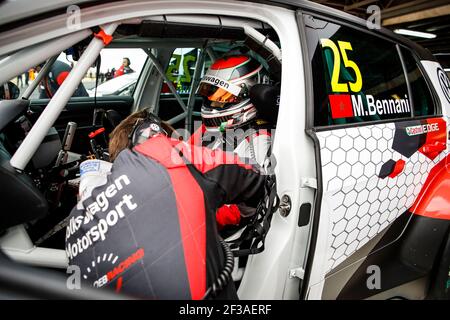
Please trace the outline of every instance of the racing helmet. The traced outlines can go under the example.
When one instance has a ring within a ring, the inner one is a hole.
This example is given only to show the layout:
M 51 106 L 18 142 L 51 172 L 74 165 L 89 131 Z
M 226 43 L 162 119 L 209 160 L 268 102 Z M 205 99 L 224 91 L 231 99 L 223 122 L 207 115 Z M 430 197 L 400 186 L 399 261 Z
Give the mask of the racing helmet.
M 201 110 L 201 116 L 207 131 L 223 131 L 243 126 L 253 120 L 257 117 L 257 110 L 250 100 L 249 93 L 250 88 L 254 85 L 263 82 L 265 77 L 263 67 L 256 59 L 246 55 L 229 55 L 215 61 L 210 67 L 202 79 L 199 86 L 197 93 L 203 97 L 203 104 Z

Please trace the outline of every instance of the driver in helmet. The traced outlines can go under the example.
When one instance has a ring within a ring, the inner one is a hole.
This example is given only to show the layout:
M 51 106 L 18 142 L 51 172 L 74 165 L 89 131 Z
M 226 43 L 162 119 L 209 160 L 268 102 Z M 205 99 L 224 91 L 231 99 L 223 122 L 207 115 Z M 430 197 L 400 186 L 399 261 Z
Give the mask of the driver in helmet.
M 203 104 L 201 109 L 202 125 L 191 137 L 191 143 L 206 146 L 214 150 L 219 149 L 236 153 L 239 157 L 247 159 L 264 167 L 270 154 L 271 144 L 271 131 L 275 124 L 262 118 L 256 107 L 250 98 L 251 88 L 258 84 L 269 84 L 269 78 L 262 65 L 255 59 L 247 55 L 239 54 L 230 54 L 215 61 L 210 67 L 202 79 L 197 92 L 203 97 Z M 231 204 L 221 207 L 217 213 L 217 221 L 220 229 L 228 225 L 238 225 L 243 217 L 253 216 L 255 209 L 242 205 Z M 275 105 L 272 112 L 277 112 Z

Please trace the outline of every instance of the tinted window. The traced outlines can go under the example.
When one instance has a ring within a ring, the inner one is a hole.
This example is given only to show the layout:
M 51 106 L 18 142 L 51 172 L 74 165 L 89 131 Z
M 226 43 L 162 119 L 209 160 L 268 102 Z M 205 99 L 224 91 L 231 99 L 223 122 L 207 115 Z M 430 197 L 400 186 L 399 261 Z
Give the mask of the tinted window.
M 314 108 L 315 126 L 321 126 L 410 117 L 411 113 L 410 105 L 405 77 L 398 51 L 395 44 L 364 32 L 317 19 L 310 16 L 305 16 L 308 47 L 313 72 Z
M 414 111 L 414 116 L 420 116 L 433 115 L 436 113 L 434 104 L 431 93 L 423 75 L 410 51 L 402 48 L 402 54 L 405 65 L 407 72 L 408 81 L 410 82 L 412 99 L 413 99 Z

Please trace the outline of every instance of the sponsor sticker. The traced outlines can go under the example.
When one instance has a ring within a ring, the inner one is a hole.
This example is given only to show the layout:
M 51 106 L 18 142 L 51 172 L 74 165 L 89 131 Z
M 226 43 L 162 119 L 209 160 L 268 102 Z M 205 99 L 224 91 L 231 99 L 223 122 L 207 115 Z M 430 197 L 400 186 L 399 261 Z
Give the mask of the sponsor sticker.
M 95 172 L 99 171 L 100 167 L 100 162 L 95 160 L 89 160 L 91 161 L 86 161 L 80 164 L 80 174 L 81 176 L 88 172 Z
M 438 123 L 433 123 L 431 124 L 418 125 L 414 126 L 406 127 L 405 129 L 408 136 L 413 136 L 423 134 L 427 134 L 425 133 L 439 131 L 439 127 Z
M 231 93 L 236 96 L 239 96 L 240 92 L 242 88 L 239 86 L 215 76 L 209 75 L 205 75 L 201 81 L 201 83 L 207 83 L 221 88 Z
M 113 266 L 111 270 L 106 272 L 107 273 L 96 280 L 93 284 L 94 287 L 98 288 L 102 287 L 121 275 L 127 270 L 140 260 L 144 258 L 145 253 L 143 248 L 139 248 L 133 253 L 124 260 L 122 261 L 116 266 Z M 116 255 L 113 265 L 115 265 L 117 259 Z M 91 265 L 95 265 L 95 261 L 93 261 Z

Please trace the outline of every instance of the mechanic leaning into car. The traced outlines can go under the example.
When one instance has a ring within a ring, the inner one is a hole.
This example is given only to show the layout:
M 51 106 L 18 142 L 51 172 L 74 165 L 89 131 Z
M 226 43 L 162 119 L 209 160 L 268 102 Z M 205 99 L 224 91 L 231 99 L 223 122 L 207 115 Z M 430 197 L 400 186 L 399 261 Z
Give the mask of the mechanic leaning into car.
M 279 95 L 279 90 L 276 86 L 270 85 L 269 74 L 257 60 L 251 56 L 230 51 L 212 64 L 202 79 L 199 86 L 197 93 L 203 97 L 203 102 L 201 110 L 202 125 L 191 137 L 189 141 L 193 144 L 206 146 L 214 150 L 219 149 L 236 153 L 239 157 L 247 159 L 262 166 L 269 158 L 272 140 L 271 131 L 274 127 L 278 111 L 275 99 L 267 99 L 266 93 L 264 104 L 269 104 L 269 107 L 255 105 L 255 101 L 250 98 L 252 90 L 262 84 L 257 90 L 274 91 Z M 230 225 L 238 225 L 241 221 L 241 217 L 249 217 L 255 214 L 256 209 L 243 205 L 232 204 L 221 207 L 217 213 L 217 221 L 220 229 Z
M 227 203 L 246 203 L 254 208 L 264 195 L 265 177 L 259 173 L 258 166 L 247 165 L 234 154 L 192 145 L 169 137 L 171 129 L 150 112 L 144 110 L 131 115 L 115 128 L 110 138 L 110 155 L 114 163 L 105 183 L 93 189 L 90 196 L 82 199 L 72 211 L 66 233 L 66 250 L 71 265 L 79 266 L 84 280 L 96 287 L 107 287 L 136 297 L 152 299 L 201 299 L 212 285 L 217 286 L 217 279 L 225 266 L 225 257 L 215 219 L 216 209 Z M 221 281 L 224 289 L 217 293 L 217 299 L 237 299 L 237 294 L 232 280 L 225 284 Z M 84 168 L 84 172 L 98 169 L 93 166 Z

